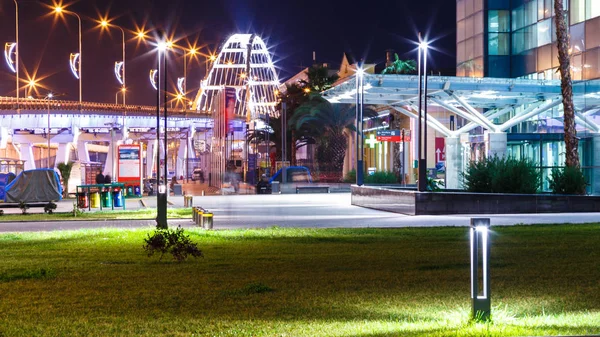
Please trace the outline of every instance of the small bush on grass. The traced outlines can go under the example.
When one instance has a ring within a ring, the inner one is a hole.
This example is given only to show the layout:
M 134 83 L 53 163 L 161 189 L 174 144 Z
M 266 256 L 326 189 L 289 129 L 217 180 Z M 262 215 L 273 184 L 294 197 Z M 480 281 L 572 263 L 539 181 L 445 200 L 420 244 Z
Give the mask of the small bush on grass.
M 48 202 L 44 207 L 44 212 L 48 214 L 53 214 L 53 212 L 57 207 L 56 203 L 52 202 Z
M 364 181 L 365 183 L 376 184 L 394 184 L 397 182 L 397 178 L 395 174 L 393 172 L 387 171 L 383 171 L 381 172 L 374 172 L 373 174 L 365 176 Z
M 143 247 L 149 257 L 153 256 L 156 253 L 160 253 L 160 260 L 162 260 L 163 255 L 166 253 L 170 253 L 176 261 L 183 261 L 190 255 L 194 257 L 203 257 L 203 253 L 197 246 L 197 244 L 192 242 L 189 236 L 185 235 L 182 227 L 178 225 L 178 228 L 174 230 L 170 229 L 156 229 L 152 234 L 148 234 L 147 238 L 144 239 L 145 243 Z
M 553 193 L 558 194 L 568 194 L 585 195 L 587 183 L 584 175 L 581 169 L 577 167 L 567 167 L 563 168 L 556 168 L 552 169 L 551 176 L 549 180 L 549 186 Z
M 535 167 L 534 163 L 528 159 L 517 159 L 510 157 L 501 157 L 493 156 L 478 162 L 471 162 L 463 175 L 464 185 L 465 189 L 470 192 L 489 193 L 509 193 L 532 194 L 536 193 L 540 186 L 540 179 L 541 177 L 539 169 Z

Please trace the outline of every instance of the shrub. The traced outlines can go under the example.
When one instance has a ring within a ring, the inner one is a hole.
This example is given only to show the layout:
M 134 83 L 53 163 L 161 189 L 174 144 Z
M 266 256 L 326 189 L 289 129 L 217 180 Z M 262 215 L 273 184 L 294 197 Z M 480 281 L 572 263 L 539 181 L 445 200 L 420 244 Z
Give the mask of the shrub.
M 573 194 L 582 195 L 586 194 L 586 189 L 587 183 L 584 175 L 581 169 L 577 167 L 566 167 L 562 168 L 556 168 L 552 169 L 551 176 L 549 180 L 549 186 L 553 193 L 558 194 Z
M 383 171 L 381 172 L 375 172 L 371 175 L 366 175 L 364 179 L 365 184 L 366 183 L 375 184 L 394 184 L 397 182 L 397 178 L 395 174 L 393 172 L 387 171 Z
M 443 185 L 441 182 L 434 179 L 430 177 L 427 177 L 427 185 L 426 187 L 427 191 L 431 191 L 435 192 L 440 191 L 443 186 Z
M 346 183 L 356 183 L 356 171 L 357 170 L 353 169 L 349 171 L 346 176 L 345 176 L 343 181 Z
M 534 163 L 528 159 L 517 159 L 510 157 L 500 157 L 494 156 L 475 163 L 470 163 L 465 173 L 463 174 L 464 186 L 467 191 L 485 193 L 512 193 L 531 194 L 536 193 L 540 186 L 541 175 L 539 169 L 535 167 Z
M 150 234 L 144 239 L 145 243 L 143 247 L 149 257 L 156 253 L 160 253 L 160 260 L 165 253 L 170 253 L 176 261 L 182 261 L 186 259 L 188 255 L 195 257 L 203 257 L 203 254 L 197 246 L 197 244 L 192 242 L 189 236 L 185 235 L 182 227 L 178 226 L 177 230 L 167 229 L 156 229 L 150 236 Z
M 53 214 L 53 211 L 57 208 L 57 204 L 53 202 L 48 202 L 44 207 L 44 212 L 49 214 Z

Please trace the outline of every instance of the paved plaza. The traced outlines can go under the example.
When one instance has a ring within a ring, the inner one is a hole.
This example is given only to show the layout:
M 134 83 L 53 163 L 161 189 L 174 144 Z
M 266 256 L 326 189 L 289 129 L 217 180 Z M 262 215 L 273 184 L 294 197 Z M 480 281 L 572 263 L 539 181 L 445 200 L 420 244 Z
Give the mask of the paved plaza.
M 350 204 L 351 193 L 324 193 L 320 194 L 222 195 L 193 196 L 193 205 L 205 208 L 214 213 L 214 229 L 264 228 L 274 226 L 287 227 L 344 228 L 387 228 L 453 226 L 468 226 L 472 217 L 490 217 L 492 226 L 524 224 L 578 223 L 590 223 L 599 221 L 600 213 L 521 214 L 483 215 L 411 216 L 358 207 Z M 39 231 L 110 227 L 125 228 L 155 227 L 155 220 L 124 219 L 120 220 L 47 221 L 39 222 L 0 222 L 0 232 Z M 156 197 L 144 197 L 140 199 L 126 199 L 126 209 L 152 208 L 156 207 Z M 170 219 L 169 226 L 195 227 L 191 219 Z M 170 208 L 184 207 L 184 198 L 180 196 L 170 196 L 168 200 Z M 73 200 L 64 200 L 58 203 L 58 212 L 65 212 L 73 209 Z M 5 213 L 20 213 L 19 208 L 5 209 Z M 41 209 L 35 210 L 31 212 L 41 212 Z

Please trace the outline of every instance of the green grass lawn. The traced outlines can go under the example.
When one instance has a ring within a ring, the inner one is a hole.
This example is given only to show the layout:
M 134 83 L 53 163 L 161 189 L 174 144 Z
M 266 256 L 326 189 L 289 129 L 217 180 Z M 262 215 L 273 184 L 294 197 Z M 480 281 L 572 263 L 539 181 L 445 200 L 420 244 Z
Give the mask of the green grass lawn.
M 113 229 L 0 234 L 0 336 L 376 336 L 508 336 L 587 335 L 600 333 L 600 224 L 494 227 L 492 239 L 492 323 L 475 323 L 470 321 L 468 228 L 355 229 L 280 229 L 220 231 L 185 230 L 203 251 L 205 257 L 177 263 L 166 256 L 160 261 L 146 256 L 141 246 L 148 230 L 117 230 Z

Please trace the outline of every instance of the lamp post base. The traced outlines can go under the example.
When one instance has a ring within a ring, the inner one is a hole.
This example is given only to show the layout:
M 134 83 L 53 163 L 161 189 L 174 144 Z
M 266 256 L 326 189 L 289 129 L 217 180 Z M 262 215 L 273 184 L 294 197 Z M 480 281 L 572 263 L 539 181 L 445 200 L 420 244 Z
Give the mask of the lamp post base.
M 159 192 L 157 196 L 157 216 L 156 220 L 157 224 L 156 227 L 160 229 L 166 229 L 168 228 L 167 219 L 167 194 L 165 193 L 161 193 Z
M 364 177 L 363 160 L 358 160 L 357 162 L 356 179 L 356 183 L 358 186 L 362 186 L 364 183 Z
M 424 159 L 419 159 L 418 164 L 418 191 L 422 192 L 427 190 L 427 179 L 426 160 Z

